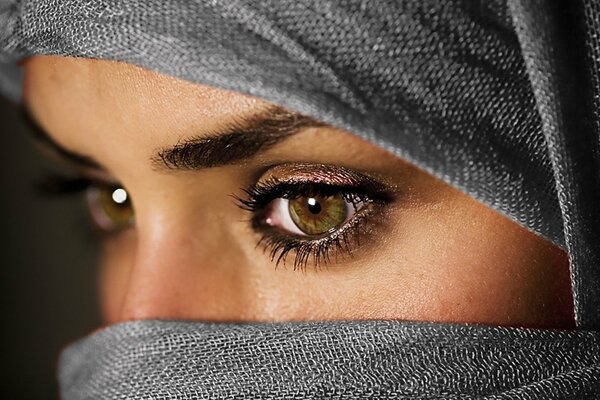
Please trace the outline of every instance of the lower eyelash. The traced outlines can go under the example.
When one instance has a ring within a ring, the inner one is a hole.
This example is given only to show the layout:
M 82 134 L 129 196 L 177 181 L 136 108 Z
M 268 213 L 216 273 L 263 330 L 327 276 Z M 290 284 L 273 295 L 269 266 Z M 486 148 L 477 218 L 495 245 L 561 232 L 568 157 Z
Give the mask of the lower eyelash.
M 274 229 L 266 227 L 257 221 L 253 223 L 255 229 L 263 234 L 257 246 L 262 246 L 269 254 L 271 261 L 275 262 L 276 267 L 281 264 L 285 265 L 288 256 L 293 253 L 294 257 L 293 269 L 305 271 L 309 262 L 317 269 L 322 266 L 326 266 L 332 262 L 332 251 L 337 259 L 337 254 L 345 254 L 352 256 L 355 248 L 359 246 L 363 236 L 370 234 L 375 224 L 372 220 L 373 215 L 377 213 L 375 209 L 378 203 L 370 203 L 342 227 L 324 237 L 316 239 L 304 239 L 284 234 Z
M 285 181 L 273 180 L 252 186 L 248 189 L 242 189 L 248 196 L 244 199 L 233 195 L 239 207 L 252 213 L 251 223 L 254 230 L 262 235 L 256 247 L 263 247 L 277 267 L 281 264 L 285 264 L 289 255 L 294 255 L 293 270 L 305 270 L 309 263 L 316 269 L 329 264 L 340 254 L 352 256 L 354 251 L 360 244 L 362 238 L 369 235 L 378 222 L 374 217 L 395 199 L 395 194 L 390 192 L 381 184 L 368 178 L 363 177 L 352 185 L 334 185 L 304 181 Z M 270 225 L 264 223 L 264 212 L 272 201 L 278 198 L 294 199 L 298 197 L 317 194 L 327 196 L 335 195 L 341 193 L 346 200 L 355 204 L 360 201 L 365 205 L 348 221 L 332 232 L 317 238 L 301 237 L 289 233 L 285 233 Z

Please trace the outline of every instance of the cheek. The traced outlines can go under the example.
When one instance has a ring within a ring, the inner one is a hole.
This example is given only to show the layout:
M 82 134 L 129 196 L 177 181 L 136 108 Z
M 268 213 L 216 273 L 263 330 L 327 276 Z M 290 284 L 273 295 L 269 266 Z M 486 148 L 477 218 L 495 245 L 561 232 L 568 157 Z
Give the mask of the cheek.
M 480 204 L 467 198 L 454 200 L 415 214 L 408 213 L 403 220 L 402 244 L 388 255 L 388 259 L 403 260 L 398 267 L 405 271 L 397 277 L 406 289 L 396 294 L 403 305 L 398 312 L 403 313 L 410 319 L 429 320 L 449 322 L 468 322 L 512 326 L 572 328 L 573 322 L 568 259 L 564 252 Z
M 156 304 L 144 304 L 145 308 L 156 307 L 147 317 L 221 320 L 397 319 L 448 322 L 464 322 L 511 326 L 570 328 L 573 322 L 568 263 L 564 252 L 469 198 L 449 196 L 435 205 L 395 211 L 388 218 L 394 228 L 379 234 L 377 244 L 358 251 L 349 263 L 315 271 L 309 269 L 304 273 L 281 267 L 276 269 L 255 245 L 255 239 L 242 229 L 234 230 L 226 237 L 219 233 L 222 226 L 207 223 L 185 229 L 178 225 L 178 232 L 193 232 L 204 238 L 197 246 L 184 247 L 171 234 L 158 239 L 154 246 L 140 243 L 135 231 L 128 231 L 106 242 L 100 270 L 100 293 L 103 314 L 107 323 L 122 321 L 124 304 L 140 286 L 132 283 L 138 248 L 155 248 L 155 256 L 172 260 L 177 253 L 177 269 L 169 268 L 156 275 L 161 280 L 144 286 L 157 292 L 145 297 L 156 300 Z M 167 304 L 175 296 L 165 296 L 170 282 L 182 301 Z M 145 280 L 151 279 L 140 257 L 138 266 Z M 217 241 L 209 246 L 208 237 Z M 238 254 L 242 248 L 246 249 L 244 255 Z

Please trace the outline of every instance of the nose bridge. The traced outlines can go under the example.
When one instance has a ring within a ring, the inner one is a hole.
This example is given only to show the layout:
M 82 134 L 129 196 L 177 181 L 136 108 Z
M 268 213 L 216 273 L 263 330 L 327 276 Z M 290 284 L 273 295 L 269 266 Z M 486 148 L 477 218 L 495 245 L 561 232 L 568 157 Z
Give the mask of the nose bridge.
M 219 247 L 215 246 L 215 239 L 209 240 L 211 228 L 200 224 L 190 224 L 184 220 L 140 228 L 135 257 L 123 299 L 118 319 L 122 321 L 141 319 L 218 319 L 232 315 L 242 304 L 241 298 L 244 292 L 240 268 L 235 268 L 225 259 L 218 256 Z
M 181 311 L 179 305 L 185 302 L 182 296 L 191 288 L 185 286 L 191 282 L 190 275 L 194 273 L 189 254 L 192 250 L 191 245 L 179 235 L 173 232 L 165 231 L 159 234 L 143 231 L 139 233 L 136 251 L 136 255 L 127 284 L 119 318 L 121 320 L 165 318 L 171 317 L 176 318 Z

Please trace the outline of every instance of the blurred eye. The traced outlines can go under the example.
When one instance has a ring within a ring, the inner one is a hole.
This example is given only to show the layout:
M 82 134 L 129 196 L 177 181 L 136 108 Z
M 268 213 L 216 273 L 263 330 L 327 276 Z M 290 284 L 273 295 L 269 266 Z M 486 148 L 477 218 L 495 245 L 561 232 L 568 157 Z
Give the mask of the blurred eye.
M 270 225 L 300 236 L 321 236 L 333 232 L 349 220 L 364 206 L 363 202 L 348 199 L 341 193 L 329 196 L 317 195 L 297 197 L 292 199 L 282 198 L 275 199 L 265 217 L 265 222 Z
M 87 190 L 87 202 L 90 213 L 95 224 L 102 230 L 108 232 L 114 232 L 122 230 L 131 226 L 133 222 L 134 214 L 132 205 L 129 194 L 124 188 L 116 186 L 94 185 L 90 185 Z

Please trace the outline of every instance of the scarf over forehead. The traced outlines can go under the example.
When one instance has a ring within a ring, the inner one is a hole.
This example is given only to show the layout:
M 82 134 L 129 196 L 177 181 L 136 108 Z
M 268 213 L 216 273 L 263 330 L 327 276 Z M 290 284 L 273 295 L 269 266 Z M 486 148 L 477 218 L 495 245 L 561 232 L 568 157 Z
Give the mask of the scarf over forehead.
M 14 63 L 30 55 L 47 54 L 118 60 L 136 64 L 168 75 L 258 96 L 354 133 L 410 161 L 569 251 L 576 320 L 580 332 L 551 333 L 528 330 L 394 322 L 355 322 L 231 325 L 145 321 L 112 326 L 70 347 L 61 358 L 61 387 L 65 398 L 362 398 L 371 395 L 381 398 L 600 398 L 600 132 L 600 5 L 593 0 L 447 0 L 0 0 L 0 85 L 6 94 L 18 99 L 20 74 Z

